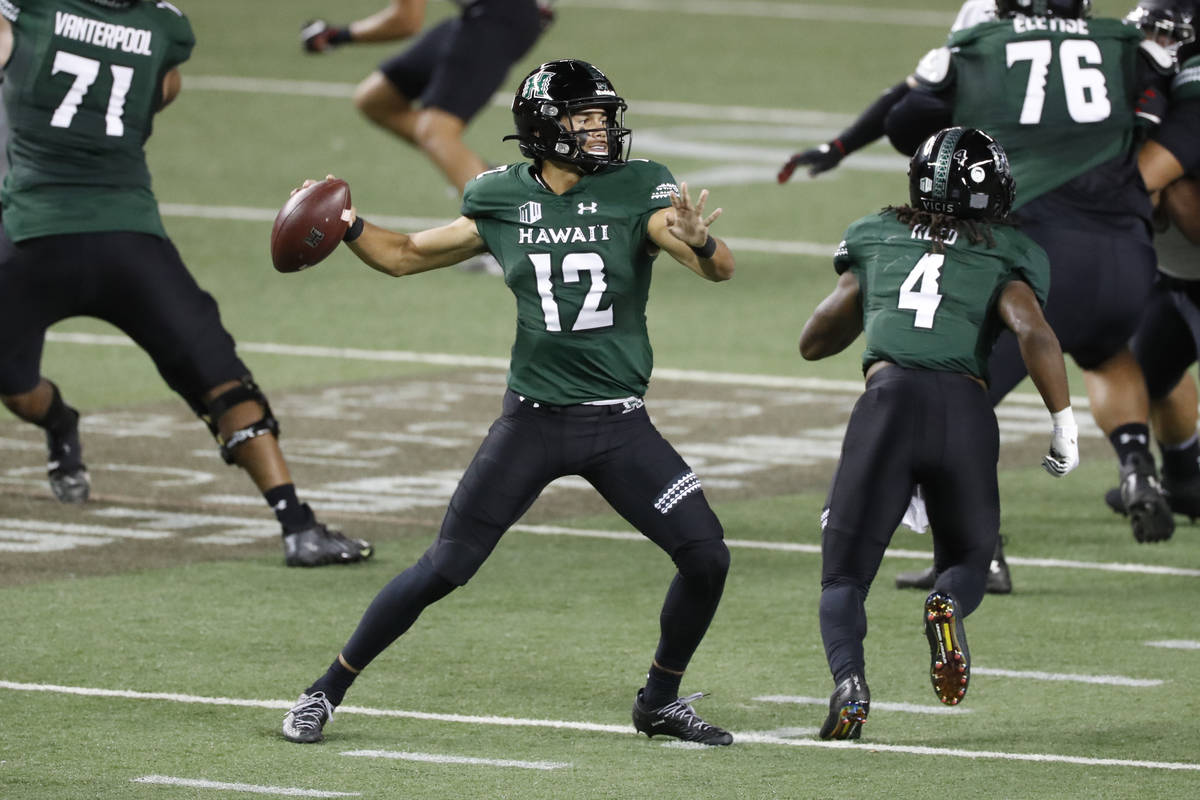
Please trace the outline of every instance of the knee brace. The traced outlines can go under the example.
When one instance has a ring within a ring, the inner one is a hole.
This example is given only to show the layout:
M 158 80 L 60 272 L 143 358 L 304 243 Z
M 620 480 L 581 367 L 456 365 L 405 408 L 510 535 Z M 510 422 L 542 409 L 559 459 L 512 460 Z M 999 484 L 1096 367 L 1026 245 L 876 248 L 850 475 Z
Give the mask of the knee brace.
M 279 425 L 273 415 L 267 399 L 250 375 L 241 377 L 241 384 L 226 391 L 211 400 L 207 405 L 207 413 L 200 416 L 216 440 L 223 460 L 228 464 L 235 464 L 234 450 L 246 442 L 268 433 L 279 437 Z M 263 409 L 263 416 L 258 421 L 232 432 L 227 438 L 220 434 L 219 419 L 233 407 L 246 401 L 254 401 Z

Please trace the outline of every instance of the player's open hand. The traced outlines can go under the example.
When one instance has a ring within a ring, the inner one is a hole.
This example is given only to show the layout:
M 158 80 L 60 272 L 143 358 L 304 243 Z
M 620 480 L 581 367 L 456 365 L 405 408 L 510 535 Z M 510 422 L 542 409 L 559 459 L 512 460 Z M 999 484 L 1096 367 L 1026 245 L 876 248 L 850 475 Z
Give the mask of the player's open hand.
M 687 185 L 684 181 L 680 186 L 679 194 L 671 194 L 672 209 L 666 215 L 667 228 L 670 233 L 691 247 L 698 248 L 704 246 L 708 239 L 708 229 L 723 212 L 723 208 L 718 208 L 707 217 L 703 217 L 704 207 L 709 194 L 707 190 L 702 190 L 697 201 L 693 205 Z

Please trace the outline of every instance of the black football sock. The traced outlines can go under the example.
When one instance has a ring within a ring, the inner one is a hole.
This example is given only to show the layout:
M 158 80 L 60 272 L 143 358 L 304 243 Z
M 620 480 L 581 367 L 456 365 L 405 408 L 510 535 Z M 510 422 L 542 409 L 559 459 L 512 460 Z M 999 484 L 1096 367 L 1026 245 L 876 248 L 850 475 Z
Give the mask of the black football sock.
M 315 522 L 315 516 L 308 505 L 300 502 L 297 497 L 294 484 L 287 483 L 273 488 L 263 493 L 266 502 L 272 509 L 283 528 L 284 535 L 302 530 L 312 526 Z
M 340 658 L 335 658 L 325 674 L 305 690 L 305 694 L 311 695 L 319 691 L 324 692 L 329 702 L 336 706 L 342 702 L 346 693 L 359 674 L 348 669 L 341 663 Z
M 53 435 L 60 438 L 66 435 L 76 423 L 78 413 L 64 402 L 58 388 L 54 383 L 50 382 L 53 393 L 49 408 L 43 417 L 33 423 Z
M 1177 445 L 1166 445 L 1159 441 L 1163 463 L 1163 474 L 1169 474 L 1176 479 L 1185 479 L 1200 476 L 1200 436 L 1194 434 L 1188 441 Z
M 1121 464 L 1125 464 L 1131 455 L 1135 453 L 1143 453 L 1153 459 L 1152 455 L 1149 450 L 1150 435 L 1148 425 L 1141 423 L 1127 423 L 1113 430 L 1109 438 Z
M 678 699 L 682 675 L 664 670 L 652 663 L 642 695 L 642 702 L 644 706 L 654 709 L 659 708 Z

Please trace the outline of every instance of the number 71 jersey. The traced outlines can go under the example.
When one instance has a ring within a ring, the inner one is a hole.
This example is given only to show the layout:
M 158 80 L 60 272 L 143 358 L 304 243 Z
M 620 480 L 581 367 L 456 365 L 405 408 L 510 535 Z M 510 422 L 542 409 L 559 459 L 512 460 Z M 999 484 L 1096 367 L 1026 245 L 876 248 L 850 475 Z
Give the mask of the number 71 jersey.
M 1044 249 L 1011 225 L 992 226 L 995 247 L 969 241 L 964 231 L 948 237 L 942 253 L 933 253 L 926 228 L 912 228 L 898 221 L 895 212 L 889 210 L 862 218 L 850 226 L 833 259 L 838 274 L 850 269 L 859 281 L 866 347 L 863 356 L 863 370 L 880 359 L 910 368 L 962 373 L 988 380 L 987 359 L 1004 324 L 995 308 L 1001 289 L 1016 279 L 1028 283 L 1044 307 L 1050 285 L 1050 266 Z
M 556 195 L 536 178 L 527 162 L 486 171 L 466 186 L 461 213 L 475 220 L 479 233 L 504 270 L 504 280 L 516 297 L 518 318 L 508 382 L 512 391 L 548 403 L 558 405 L 645 395 L 653 361 L 645 317 L 653 261 L 657 253 L 647 235 L 649 219 L 656 210 L 670 205 L 670 196 L 677 191 L 674 179 L 664 165 L 640 159 L 584 177 L 563 195 Z
M 2 193 L 5 232 L 15 241 L 44 235 L 122 230 L 143 232 L 165 237 L 143 151 L 160 101 L 163 75 L 189 57 L 195 40 L 188 20 L 169 2 L 139 2 L 126 7 L 111 7 L 83 0 L 4 0 L 0 10 L 13 27 L 14 51 L 4 71 L 3 98 L 8 117 L 10 169 Z

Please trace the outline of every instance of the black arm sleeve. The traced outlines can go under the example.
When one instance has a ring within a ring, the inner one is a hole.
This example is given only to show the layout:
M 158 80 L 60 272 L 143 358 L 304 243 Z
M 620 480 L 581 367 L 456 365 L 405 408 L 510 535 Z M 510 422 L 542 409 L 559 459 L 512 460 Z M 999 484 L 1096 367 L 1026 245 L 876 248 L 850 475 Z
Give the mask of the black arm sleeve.
M 836 140 L 840 142 L 842 154 L 847 155 L 862 148 L 884 136 L 885 132 L 884 122 L 887 115 L 891 110 L 909 91 L 907 83 L 903 81 L 884 92 L 879 98 L 860 114 L 853 124 L 841 133 Z
M 894 147 L 903 154 L 911 156 L 923 141 L 935 132 L 952 124 L 952 108 L 949 102 L 942 97 L 918 87 L 907 92 L 885 117 L 885 132 Z

